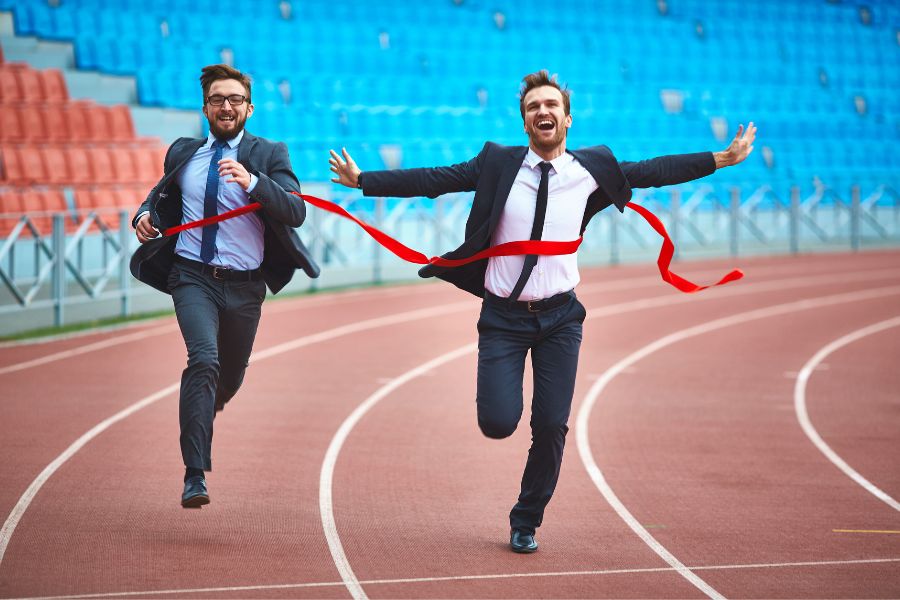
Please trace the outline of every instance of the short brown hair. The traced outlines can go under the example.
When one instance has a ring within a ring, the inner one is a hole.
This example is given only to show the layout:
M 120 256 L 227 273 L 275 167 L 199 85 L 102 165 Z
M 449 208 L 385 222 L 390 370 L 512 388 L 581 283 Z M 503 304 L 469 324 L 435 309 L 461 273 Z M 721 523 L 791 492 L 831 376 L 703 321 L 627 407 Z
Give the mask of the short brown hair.
M 215 81 L 227 79 L 233 79 L 238 81 L 245 87 L 247 94 L 247 102 L 251 102 L 251 80 L 249 76 L 234 68 L 225 64 L 208 65 L 202 68 L 202 73 L 200 77 L 200 81 L 203 93 L 203 102 L 205 103 L 211 86 Z
M 525 113 L 525 107 L 524 100 L 528 92 L 538 87 L 547 86 L 553 87 L 559 90 L 562 96 L 564 111 L 566 115 L 570 115 L 570 91 L 565 87 L 560 86 L 556 75 L 550 76 L 548 71 L 545 69 L 525 76 L 522 81 L 522 85 L 520 88 L 520 111 L 524 121 Z

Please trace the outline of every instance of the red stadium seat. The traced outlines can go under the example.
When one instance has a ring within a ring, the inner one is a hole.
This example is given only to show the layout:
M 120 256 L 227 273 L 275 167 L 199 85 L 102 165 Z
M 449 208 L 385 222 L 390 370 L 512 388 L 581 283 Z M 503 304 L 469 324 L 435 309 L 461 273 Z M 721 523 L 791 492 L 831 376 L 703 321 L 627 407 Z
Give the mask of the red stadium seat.
M 85 103 L 83 106 L 83 116 L 86 120 L 90 140 L 97 141 L 107 141 L 112 139 L 112 135 L 109 120 L 107 116 L 108 109 L 104 106 Z
M 19 112 L 16 107 L 7 105 L 0 107 L 0 142 L 22 142 L 25 138 L 25 133 Z
M 67 184 L 72 182 L 72 176 L 66 156 L 65 151 L 61 147 L 49 145 L 40 148 L 44 164 L 46 176 L 46 183 L 53 184 Z
M 22 90 L 20 88 L 18 79 L 16 75 L 17 65 L 6 63 L 0 66 L 0 102 L 4 103 L 19 102 L 23 101 L 24 97 Z
M 86 107 L 91 104 L 81 101 L 77 101 L 62 105 L 63 114 L 68 126 L 69 140 L 78 142 L 91 140 L 92 131 L 91 131 L 86 114 L 89 109 Z
M 40 105 L 36 108 L 44 124 L 45 136 L 48 141 L 55 142 L 62 142 L 71 140 L 70 129 L 68 119 L 69 114 L 63 103 L 49 103 Z
M 24 146 L 19 151 L 26 181 L 32 183 L 43 183 L 47 180 L 47 175 L 43 159 L 40 151 L 37 147 L 31 146 Z
M 111 183 L 116 181 L 116 174 L 114 170 L 110 156 L 110 151 L 104 147 L 94 147 L 86 149 L 86 153 L 90 164 L 90 170 L 92 174 L 92 183 L 104 184 L 105 183 Z
M 150 190 L 147 186 L 131 184 L 133 185 L 121 187 L 116 190 L 117 206 L 134 212 L 146 198 Z
M 17 150 L 10 146 L 0 147 L 0 181 L 9 184 L 14 184 L 22 181 L 22 170 L 21 161 L 19 156 Z
M 24 212 L 23 205 L 23 199 L 21 191 L 12 188 L 0 189 L 0 215 L 7 215 L 0 218 L 0 237 L 7 237 L 18 221 L 18 217 Z
M 70 181 L 75 184 L 87 184 L 92 183 L 94 174 L 91 170 L 91 162 L 84 146 L 74 145 L 64 149 L 65 154 L 71 176 Z
M 59 69 L 48 69 L 39 71 L 43 90 L 44 99 L 49 102 L 66 102 L 69 98 L 66 83 L 62 73 Z
M 163 170 L 162 165 L 165 149 L 161 153 L 159 149 L 155 148 L 135 148 L 130 150 L 131 155 L 137 172 L 137 181 L 142 182 L 150 182 L 154 183 L 162 177 Z
M 115 148 L 110 151 L 112 170 L 115 181 L 126 184 L 132 184 L 137 178 L 137 173 L 132 158 L 132 153 L 122 148 Z
M 124 105 L 118 105 L 107 108 L 107 113 L 108 121 L 110 126 L 111 138 L 118 141 L 126 141 L 135 139 L 135 133 L 130 108 Z
M 42 142 L 47 140 L 46 125 L 43 119 L 40 111 L 36 105 L 28 104 L 24 104 L 17 107 L 18 114 L 22 129 L 24 139 L 33 141 Z
M 44 100 L 44 92 L 40 72 L 29 67 L 17 69 L 15 73 L 18 79 L 19 85 L 22 95 L 22 99 L 27 102 L 40 102 Z

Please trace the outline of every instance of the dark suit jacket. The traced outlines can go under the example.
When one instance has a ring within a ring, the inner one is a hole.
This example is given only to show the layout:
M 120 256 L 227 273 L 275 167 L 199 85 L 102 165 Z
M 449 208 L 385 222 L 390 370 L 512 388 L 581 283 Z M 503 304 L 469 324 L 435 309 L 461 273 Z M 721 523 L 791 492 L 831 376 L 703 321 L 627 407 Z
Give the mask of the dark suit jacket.
M 359 181 L 366 196 L 412 197 L 417 196 L 435 197 L 449 192 L 476 191 L 465 229 L 465 240 L 460 247 L 442 256 L 451 259 L 465 258 L 488 248 L 516 176 L 529 148 L 520 146 L 510 147 L 487 142 L 479 154 L 470 161 L 447 167 L 362 172 Z M 665 156 L 638 162 L 618 162 L 607 146 L 596 146 L 568 152 L 594 177 L 599 187 L 588 199 L 581 227 L 582 234 L 593 216 L 613 203 L 622 212 L 631 197 L 632 188 L 656 187 L 687 182 L 715 172 L 715 162 L 711 152 Z M 484 294 L 484 281 L 487 259 L 454 268 L 427 265 L 418 271 L 421 277 L 437 276 L 481 298 Z
M 319 276 L 318 267 L 294 230 L 302 224 L 306 215 L 305 202 L 288 192 L 300 190 L 299 183 L 291 168 L 286 144 L 255 137 L 246 130 L 238 148 L 238 161 L 259 179 L 249 199 L 258 202 L 264 207 L 257 213 L 265 224 L 264 241 L 264 255 L 261 267 L 264 280 L 273 293 L 278 293 L 291 279 L 296 269 L 303 269 L 310 278 Z M 170 146 L 164 161 L 164 175 L 139 208 L 132 222 L 133 227 L 142 212 L 149 211 L 154 226 L 161 231 L 182 223 L 182 194 L 176 176 L 198 149 L 206 142 L 206 138 L 179 138 Z M 168 294 L 167 280 L 175 255 L 176 236 L 161 237 L 143 243 L 135 252 L 130 264 L 132 274 L 141 281 Z

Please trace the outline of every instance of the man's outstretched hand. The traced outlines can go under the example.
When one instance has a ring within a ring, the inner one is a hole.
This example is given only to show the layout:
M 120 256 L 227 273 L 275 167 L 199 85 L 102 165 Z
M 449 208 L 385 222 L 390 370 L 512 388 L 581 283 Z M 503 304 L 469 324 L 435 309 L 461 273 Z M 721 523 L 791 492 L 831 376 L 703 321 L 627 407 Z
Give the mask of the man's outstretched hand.
M 756 128 L 753 122 L 750 122 L 745 132 L 742 123 L 740 126 L 734 138 L 728 147 L 723 151 L 713 153 L 717 169 L 738 164 L 744 160 L 752 151 L 756 133 Z
M 355 188 L 359 187 L 358 178 L 360 171 L 355 162 L 345 148 L 341 148 L 343 157 L 339 156 L 334 150 L 330 150 L 331 157 L 329 158 L 330 170 L 339 176 L 331 179 L 332 182 L 341 184 L 348 187 Z

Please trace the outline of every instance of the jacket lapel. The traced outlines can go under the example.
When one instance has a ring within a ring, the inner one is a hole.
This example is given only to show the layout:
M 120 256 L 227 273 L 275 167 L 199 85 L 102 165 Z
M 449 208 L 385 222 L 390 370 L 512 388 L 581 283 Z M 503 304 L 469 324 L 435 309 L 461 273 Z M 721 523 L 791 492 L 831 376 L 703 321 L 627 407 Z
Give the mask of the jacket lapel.
M 257 138 L 244 129 L 244 134 L 238 147 L 238 162 L 242 164 L 250 173 L 252 170 L 249 164 L 249 156 L 253 147 L 257 142 Z
M 499 178 L 490 218 L 489 230 L 492 234 L 499 222 L 500 216 L 507 200 L 516 176 L 521 166 L 527 152 L 527 147 L 515 147 L 510 149 L 509 155 L 505 162 Z

